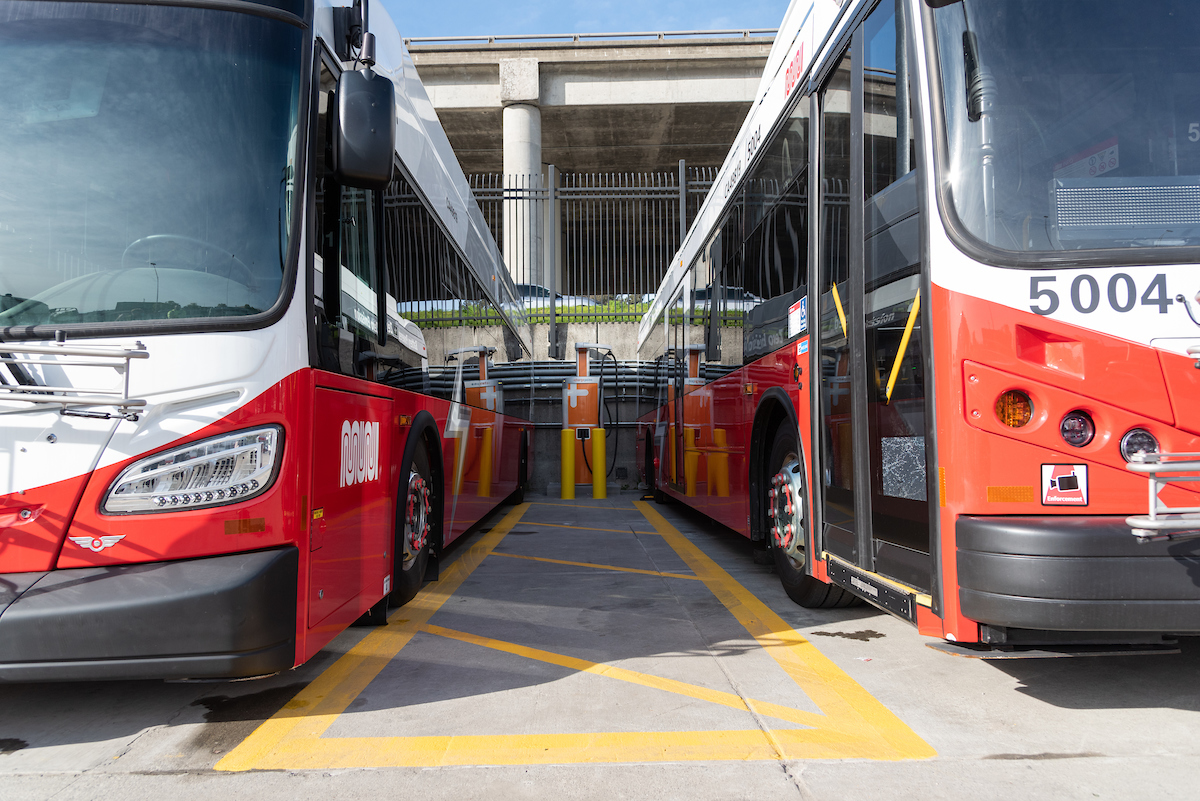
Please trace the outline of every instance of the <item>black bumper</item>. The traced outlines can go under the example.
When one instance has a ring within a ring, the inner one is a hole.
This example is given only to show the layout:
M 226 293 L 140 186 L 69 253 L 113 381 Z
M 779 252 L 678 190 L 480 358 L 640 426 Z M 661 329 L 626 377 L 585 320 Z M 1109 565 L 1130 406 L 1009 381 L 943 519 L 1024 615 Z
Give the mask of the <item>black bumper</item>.
M 974 620 L 996 626 L 1057 631 L 1175 633 L 1200 633 L 1200 540 L 1140 544 L 1134 539 L 1123 517 L 960 517 L 956 525 L 959 597 L 962 614 Z
M 294 666 L 298 550 L 290 548 L 171 562 L 0 575 L 0 682 L 126 679 L 232 678 L 269 674 Z

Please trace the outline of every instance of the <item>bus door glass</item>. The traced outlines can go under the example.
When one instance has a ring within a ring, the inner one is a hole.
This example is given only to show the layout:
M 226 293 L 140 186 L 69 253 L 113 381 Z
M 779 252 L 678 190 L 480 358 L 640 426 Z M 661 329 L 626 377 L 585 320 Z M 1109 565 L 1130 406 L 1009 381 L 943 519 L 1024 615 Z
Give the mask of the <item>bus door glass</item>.
M 851 57 L 847 54 L 830 78 L 821 95 L 822 138 L 820 187 L 821 195 L 820 315 L 819 320 L 821 428 L 819 464 L 821 476 L 825 550 L 856 562 L 858 554 L 856 534 L 858 527 L 855 491 L 855 416 L 852 411 L 854 389 L 857 385 L 851 359 L 858 319 L 851 315 L 850 203 Z
M 924 341 L 920 313 L 920 229 L 908 76 L 909 50 L 902 0 L 883 0 L 856 31 L 850 49 L 822 94 L 822 292 L 820 308 L 822 434 L 820 463 L 823 474 L 826 549 L 866 569 L 878 572 L 925 590 L 930 583 L 929 520 L 926 486 Z
M 866 378 L 866 427 L 869 476 L 860 484 L 869 494 L 871 542 L 874 570 L 924 590 L 930 582 L 929 519 L 926 485 L 924 337 L 920 320 L 921 265 L 915 153 L 907 77 L 909 59 L 902 0 L 883 0 L 866 20 L 861 31 L 863 59 L 863 189 L 863 308 Z
M 666 312 L 669 319 L 668 361 L 670 404 L 670 461 L 668 472 L 672 486 L 679 491 L 685 491 L 684 480 L 684 469 L 685 459 L 684 446 L 685 428 L 683 411 L 688 359 L 688 319 L 692 311 L 692 304 L 694 300 L 692 287 L 693 275 L 689 270 Z

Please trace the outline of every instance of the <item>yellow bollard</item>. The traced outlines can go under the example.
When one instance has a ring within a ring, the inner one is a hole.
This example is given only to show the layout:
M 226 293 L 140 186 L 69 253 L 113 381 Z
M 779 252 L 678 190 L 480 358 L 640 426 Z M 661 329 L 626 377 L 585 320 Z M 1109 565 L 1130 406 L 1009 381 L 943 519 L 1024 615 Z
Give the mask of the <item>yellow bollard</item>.
M 713 436 L 714 451 L 709 455 L 708 464 L 709 487 L 708 491 L 710 495 L 715 494 L 719 497 L 729 497 L 729 478 L 727 444 L 726 429 L 713 429 Z
M 606 432 L 604 428 L 598 427 L 591 430 L 593 499 L 606 499 Z
M 492 476 L 492 428 L 489 426 L 482 429 L 479 458 L 479 472 L 477 490 L 477 497 L 487 498 L 491 496 L 490 492 Z
M 453 457 L 453 496 L 461 495 L 466 472 L 466 451 L 470 430 L 456 432 L 453 437 L 454 443 L 452 451 Z
M 575 466 L 574 462 L 576 433 L 574 428 L 563 428 L 561 434 L 561 499 L 575 499 Z
M 676 461 L 676 452 L 677 448 L 675 438 L 675 427 L 673 424 L 668 426 L 668 435 L 665 443 L 669 451 L 669 472 L 668 477 L 669 483 L 673 484 L 678 483 L 678 477 Z
M 696 428 L 684 428 L 685 440 L 684 464 L 685 486 L 687 497 L 695 497 L 700 456 L 696 443 L 698 432 Z

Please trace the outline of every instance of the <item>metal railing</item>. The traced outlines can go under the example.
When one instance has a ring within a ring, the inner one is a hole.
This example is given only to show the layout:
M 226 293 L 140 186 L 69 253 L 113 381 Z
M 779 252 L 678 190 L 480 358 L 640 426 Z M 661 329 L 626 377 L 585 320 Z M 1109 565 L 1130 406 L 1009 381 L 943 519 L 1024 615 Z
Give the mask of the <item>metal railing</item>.
M 15 383 L 0 379 L 0 402 L 11 401 L 32 405 L 0 410 L 0 416 L 36 410 L 49 406 L 68 414 L 106 418 L 115 417 L 136 417 L 137 411 L 148 405 L 145 399 L 129 397 L 129 370 L 131 360 L 149 358 L 148 352 L 140 342 L 132 347 L 115 347 L 72 345 L 38 345 L 19 343 L 0 343 L 0 364 L 4 364 Z M 70 386 L 62 367 L 97 368 L 103 373 L 114 370 L 118 379 L 117 386 Z M 77 411 L 112 406 L 117 412 Z M 56 385 L 49 381 L 62 382 Z
M 686 231 L 687 223 L 694 218 L 715 177 L 716 168 L 687 166 L 681 161 L 679 171 L 635 173 L 559 173 L 550 166 L 547 179 L 540 175 L 475 174 L 469 177 L 474 194 L 503 254 L 514 281 L 523 293 L 530 322 L 569 322 L 636 321 L 645 311 Z
M 1129 471 L 1146 476 L 1148 480 L 1148 514 L 1130 516 L 1125 519 L 1134 537 L 1140 542 L 1183 540 L 1200 538 L 1200 507 L 1169 507 L 1158 496 L 1168 483 L 1200 483 L 1200 453 L 1136 453 L 1125 467 Z
M 584 40 L 642 40 L 647 39 L 663 41 L 676 38 L 716 38 L 735 37 L 748 38 L 761 36 L 773 38 L 778 30 L 774 28 L 748 28 L 740 29 L 696 30 L 649 32 L 571 33 L 557 34 L 493 35 L 437 37 L 410 37 L 404 39 L 405 45 L 419 45 L 439 43 L 464 43 L 479 42 L 491 44 L 499 42 L 552 41 L 580 42 Z

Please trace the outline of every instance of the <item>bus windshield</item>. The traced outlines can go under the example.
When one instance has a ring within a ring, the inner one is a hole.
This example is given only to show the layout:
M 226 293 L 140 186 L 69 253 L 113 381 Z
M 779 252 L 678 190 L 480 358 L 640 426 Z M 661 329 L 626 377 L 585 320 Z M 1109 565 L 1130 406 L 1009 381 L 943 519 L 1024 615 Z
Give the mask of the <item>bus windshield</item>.
M 32 336 L 28 326 L 137 327 L 139 321 L 242 317 L 270 309 L 280 295 L 291 227 L 303 32 L 288 23 L 233 12 L 173 6 L 38 1 L 0 4 L 0 216 L 0 329 L 6 337 Z
M 1200 5 L 1193 0 L 960 0 L 935 10 L 937 48 L 948 149 L 942 179 L 954 212 L 969 234 L 997 249 L 1027 252 L 1200 246 L 1200 37 Z

